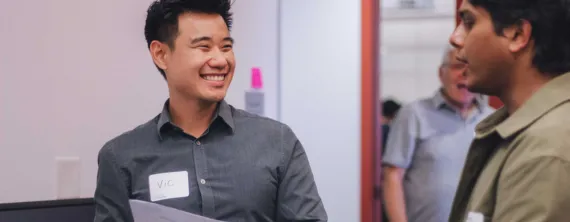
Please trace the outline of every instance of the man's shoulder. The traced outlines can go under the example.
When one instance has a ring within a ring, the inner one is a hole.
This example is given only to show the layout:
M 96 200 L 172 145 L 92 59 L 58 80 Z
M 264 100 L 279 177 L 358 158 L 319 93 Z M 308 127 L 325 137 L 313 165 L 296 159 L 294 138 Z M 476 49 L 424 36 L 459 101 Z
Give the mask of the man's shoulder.
M 241 129 L 254 131 L 258 134 L 267 135 L 273 135 L 277 134 L 281 135 L 285 134 L 289 134 L 293 135 L 292 129 L 286 124 L 268 117 L 262 116 L 248 112 L 244 110 L 236 108 L 232 106 L 232 116 L 237 127 Z
M 423 97 L 425 98 L 420 98 L 413 101 L 403 106 L 407 106 L 413 109 L 424 109 L 428 107 L 435 107 L 434 104 L 434 98 L 432 97 Z
M 570 101 L 569 101 L 554 107 L 537 120 L 531 127 L 540 128 L 549 128 L 558 131 L 561 129 L 566 129 L 570 128 L 570 118 L 568 118 L 570 111 Z
M 570 114 L 570 102 L 568 102 L 556 107 L 538 119 L 520 133 L 514 141 L 514 145 L 523 147 L 527 157 L 530 158 L 546 156 L 556 157 L 570 162 L 570 118 L 568 118 L 568 114 Z
M 287 153 L 292 152 L 294 147 L 299 143 L 299 139 L 290 127 L 286 124 L 276 120 L 255 114 L 239 109 L 232 107 L 232 115 L 235 127 L 235 135 L 238 140 L 250 144 L 256 144 L 251 146 L 266 150 L 273 150 L 282 153 Z
M 570 113 L 570 102 L 567 102 L 556 107 L 552 109 L 539 118 L 533 123 L 527 129 L 522 132 L 522 136 L 551 142 L 552 143 L 562 143 L 570 145 L 570 118 L 567 117 Z
M 425 111 L 435 106 L 433 104 L 432 98 L 420 98 L 422 99 L 417 99 L 402 105 L 401 109 L 399 110 L 398 115 L 403 115 L 408 116 L 413 115 L 417 115 L 417 113 Z
M 148 140 L 153 138 L 158 137 L 156 126 L 158 119 L 158 115 L 152 119 L 148 121 L 118 135 L 107 141 L 99 151 L 99 155 L 112 155 L 116 157 L 118 155 L 129 152 L 135 149 L 141 145 L 146 144 Z

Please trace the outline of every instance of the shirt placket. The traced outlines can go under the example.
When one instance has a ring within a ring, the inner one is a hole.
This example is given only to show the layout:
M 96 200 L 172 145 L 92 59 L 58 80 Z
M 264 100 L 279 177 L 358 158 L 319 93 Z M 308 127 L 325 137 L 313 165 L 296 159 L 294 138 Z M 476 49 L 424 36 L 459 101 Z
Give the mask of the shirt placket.
M 471 145 L 462 175 L 461 181 L 456 193 L 456 199 L 452 211 L 453 212 L 450 217 L 450 221 L 462 221 L 470 207 L 470 201 L 473 189 L 477 182 L 477 180 L 489 159 L 493 153 L 493 149 L 489 149 L 489 137 L 484 139 L 475 139 Z
M 199 190 L 201 195 L 202 208 L 202 212 L 203 216 L 209 217 L 213 217 L 215 212 L 214 198 L 213 193 L 208 181 L 208 177 L 207 156 L 205 150 L 204 144 L 200 139 L 196 139 L 194 144 L 194 148 L 195 152 L 194 159 L 196 166 L 196 177 L 198 185 Z

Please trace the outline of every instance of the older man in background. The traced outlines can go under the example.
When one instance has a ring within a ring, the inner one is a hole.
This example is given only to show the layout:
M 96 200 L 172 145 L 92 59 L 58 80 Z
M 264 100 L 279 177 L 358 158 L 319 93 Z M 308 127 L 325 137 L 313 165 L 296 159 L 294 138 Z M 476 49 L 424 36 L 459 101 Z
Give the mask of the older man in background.
M 456 51 L 450 47 L 446 47 L 442 62 L 439 68 L 439 76 L 442 86 L 432 97 L 419 100 L 403 106 L 392 123 L 383 160 L 385 169 L 384 188 L 384 195 L 387 212 L 390 222 L 441 222 L 447 220 L 469 146 L 474 136 L 474 128 L 478 122 L 493 112 L 482 97 L 468 91 L 465 84 L 465 64 L 456 60 Z

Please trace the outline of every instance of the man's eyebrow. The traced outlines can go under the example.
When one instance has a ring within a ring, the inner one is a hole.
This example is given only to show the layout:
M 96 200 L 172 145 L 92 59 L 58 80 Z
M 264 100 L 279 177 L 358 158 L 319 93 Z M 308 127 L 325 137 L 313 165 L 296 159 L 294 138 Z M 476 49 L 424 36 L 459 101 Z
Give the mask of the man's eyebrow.
M 222 40 L 224 41 L 228 41 L 232 43 L 233 44 L 235 42 L 233 38 L 231 37 L 226 37 Z
M 214 40 L 210 37 L 206 36 L 201 36 L 203 37 L 198 37 L 191 40 L 191 44 L 195 44 L 203 41 L 210 41 Z M 232 43 L 232 44 L 234 43 L 234 39 L 231 37 L 226 37 L 222 40 L 224 41 L 228 41 Z
M 211 37 L 203 36 L 202 37 L 198 37 L 191 40 L 191 44 L 195 44 L 199 42 L 206 41 L 212 41 L 212 38 Z

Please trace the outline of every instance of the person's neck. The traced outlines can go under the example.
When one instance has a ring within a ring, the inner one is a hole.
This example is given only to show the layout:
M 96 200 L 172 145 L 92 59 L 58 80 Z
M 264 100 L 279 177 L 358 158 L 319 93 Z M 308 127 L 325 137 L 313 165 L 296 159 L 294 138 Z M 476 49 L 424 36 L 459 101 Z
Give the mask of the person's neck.
M 214 117 L 217 106 L 217 103 L 213 102 L 202 101 L 195 99 L 188 99 L 184 98 L 171 94 L 169 101 L 169 109 L 172 121 L 175 125 L 179 127 L 186 133 L 197 138 L 201 136 L 206 131 L 209 126 L 213 117 Z
M 466 118 L 471 112 L 475 107 L 475 100 L 474 98 L 471 102 L 465 103 L 463 103 L 457 102 L 452 99 L 448 95 L 445 91 L 446 90 L 442 90 L 442 95 L 443 93 L 444 98 L 447 102 L 450 105 L 460 113 L 463 118 Z
M 475 108 L 476 106 L 475 101 L 473 101 L 470 103 L 463 104 L 456 106 L 455 106 L 458 111 L 463 119 L 467 119 Z
M 510 115 L 517 111 L 532 95 L 551 79 L 548 75 L 541 73 L 535 68 L 529 68 L 529 69 L 518 71 L 514 71 L 509 85 L 503 88 L 504 89 L 498 96 L 503 103 L 509 114 Z

